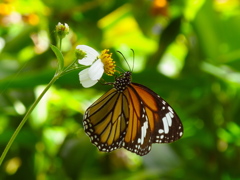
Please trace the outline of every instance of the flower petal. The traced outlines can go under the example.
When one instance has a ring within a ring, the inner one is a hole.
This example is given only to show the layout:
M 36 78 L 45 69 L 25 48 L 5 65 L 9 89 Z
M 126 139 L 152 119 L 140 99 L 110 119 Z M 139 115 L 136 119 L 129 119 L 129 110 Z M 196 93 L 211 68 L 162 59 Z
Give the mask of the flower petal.
M 101 61 L 100 59 L 98 60 L 92 64 L 93 65 L 89 68 L 89 72 L 88 72 L 91 79 L 94 80 L 99 80 L 102 76 L 104 72 L 104 65 Z
M 78 62 L 79 64 L 87 66 L 91 65 L 93 62 L 94 61 L 92 61 L 86 57 L 82 58 L 84 59 L 78 60 Z
M 96 84 L 98 81 L 96 80 L 92 80 L 89 76 L 89 68 L 87 68 L 83 70 L 79 73 L 80 84 L 81 83 L 83 87 L 87 88 L 92 86 Z
M 90 47 L 85 45 L 79 45 L 75 48 L 78 49 L 79 49 L 85 52 L 86 52 L 86 56 L 83 59 L 79 60 L 78 61 L 79 64 L 86 65 L 90 65 L 92 64 L 94 60 L 96 60 L 99 55 L 99 53 L 97 51 Z

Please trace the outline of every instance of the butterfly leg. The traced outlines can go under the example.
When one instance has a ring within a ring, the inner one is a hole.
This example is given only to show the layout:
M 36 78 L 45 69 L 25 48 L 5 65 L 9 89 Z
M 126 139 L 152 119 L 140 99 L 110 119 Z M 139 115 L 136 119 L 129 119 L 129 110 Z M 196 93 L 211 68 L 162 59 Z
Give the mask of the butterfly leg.
M 102 78 L 99 80 L 97 81 L 103 85 L 113 85 L 113 82 L 107 82 Z

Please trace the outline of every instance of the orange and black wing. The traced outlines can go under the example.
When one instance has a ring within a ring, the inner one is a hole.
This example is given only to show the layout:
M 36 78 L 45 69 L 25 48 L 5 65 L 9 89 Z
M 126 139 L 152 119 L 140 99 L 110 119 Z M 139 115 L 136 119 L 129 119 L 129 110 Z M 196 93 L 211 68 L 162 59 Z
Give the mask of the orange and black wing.
M 140 84 L 134 83 L 130 83 L 127 87 L 124 92 L 128 103 L 129 109 L 129 120 L 128 125 L 122 146 L 130 151 L 142 156 L 150 152 L 152 143 L 169 143 L 174 141 L 180 138 L 183 134 L 183 127 L 181 122 L 179 118 L 175 112 L 167 102 L 163 100 L 160 96 L 148 88 Z
M 86 133 L 90 138 L 92 143 L 101 151 L 110 152 L 118 148 L 122 147 L 122 146 L 128 125 L 129 115 L 129 107 L 127 98 L 125 97 L 123 93 L 119 92 L 114 88 L 110 90 L 102 96 L 87 109 L 85 113 L 83 123 L 84 129 Z
M 154 92 L 148 88 L 140 84 L 135 83 L 131 83 L 131 72 L 125 72 L 123 75 L 118 77 L 113 84 L 115 86 L 101 97 L 88 108 L 85 113 L 83 123 L 84 129 L 86 133 L 90 138 L 92 143 L 101 151 L 110 152 L 116 149 L 123 147 L 130 151 L 142 156 L 150 152 L 152 143 L 170 143 L 182 137 L 183 133 L 183 127 L 179 118 L 170 105 Z

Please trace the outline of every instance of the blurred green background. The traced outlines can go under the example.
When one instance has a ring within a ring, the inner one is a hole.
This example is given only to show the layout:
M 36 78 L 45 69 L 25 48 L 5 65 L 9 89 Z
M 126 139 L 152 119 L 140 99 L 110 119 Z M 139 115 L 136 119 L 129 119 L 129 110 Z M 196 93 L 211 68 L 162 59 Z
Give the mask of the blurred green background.
M 122 149 L 109 153 L 98 152 L 97 148 L 91 144 L 89 139 L 83 131 L 82 120 L 83 113 L 88 106 L 111 87 L 99 83 L 94 87 L 86 89 L 80 85 L 77 72 L 70 73 L 58 80 L 38 105 L 14 142 L 0 169 L 0 179 L 13 180 L 19 179 L 30 180 L 71 180 L 94 179 L 98 180 L 111 179 L 141 180 L 176 179 L 216 179 L 225 180 L 240 179 L 240 85 L 240 0 L 123 0 L 119 1 L 103 0 L 70 0 L 66 1 L 42 0 L 2 0 L 0 4 L 0 147 L 1 153 L 29 107 L 53 76 L 57 63 L 56 58 L 49 47 L 50 43 L 56 45 L 56 38 L 54 32 L 55 27 L 58 22 L 67 23 L 70 27 L 70 34 L 64 39 L 62 48 L 66 65 L 75 59 L 74 53 L 76 45 L 83 44 L 88 45 L 99 51 L 108 48 L 113 52 L 113 57 L 119 66 L 129 70 L 122 58 L 116 51 L 121 51 L 131 65 L 133 57 L 131 47 L 135 52 L 133 81 L 149 87 L 170 103 L 180 117 L 184 126 L 184 134 L 183 138 L 171 144 L 154 144 L 152 150 L 148 155 L 141 157 Z M 108 81 L 114 81 L 113 77 L 103 77 Z

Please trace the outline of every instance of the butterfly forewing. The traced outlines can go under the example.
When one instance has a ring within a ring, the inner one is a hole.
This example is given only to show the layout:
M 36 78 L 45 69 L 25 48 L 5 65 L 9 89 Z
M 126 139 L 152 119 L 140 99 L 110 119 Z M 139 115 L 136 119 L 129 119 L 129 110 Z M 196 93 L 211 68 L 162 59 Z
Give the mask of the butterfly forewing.
M 158 95 L 154 92 L 148 88 L 140 84 L 134 83 L 132 83 L 132 86 L 136 88 L 135 89 L 139 95 L 141 100 L 142 100 L 144 109 L 146 110 L 146 115 L 148 118 L 149 125 L 151 130 L 151 135 L 152 143 L 169 143 L 174 141 L 177 140 L 182 137 L 183 133 L 183 127 L 181 122 L 178 116 L 169 104 Z

